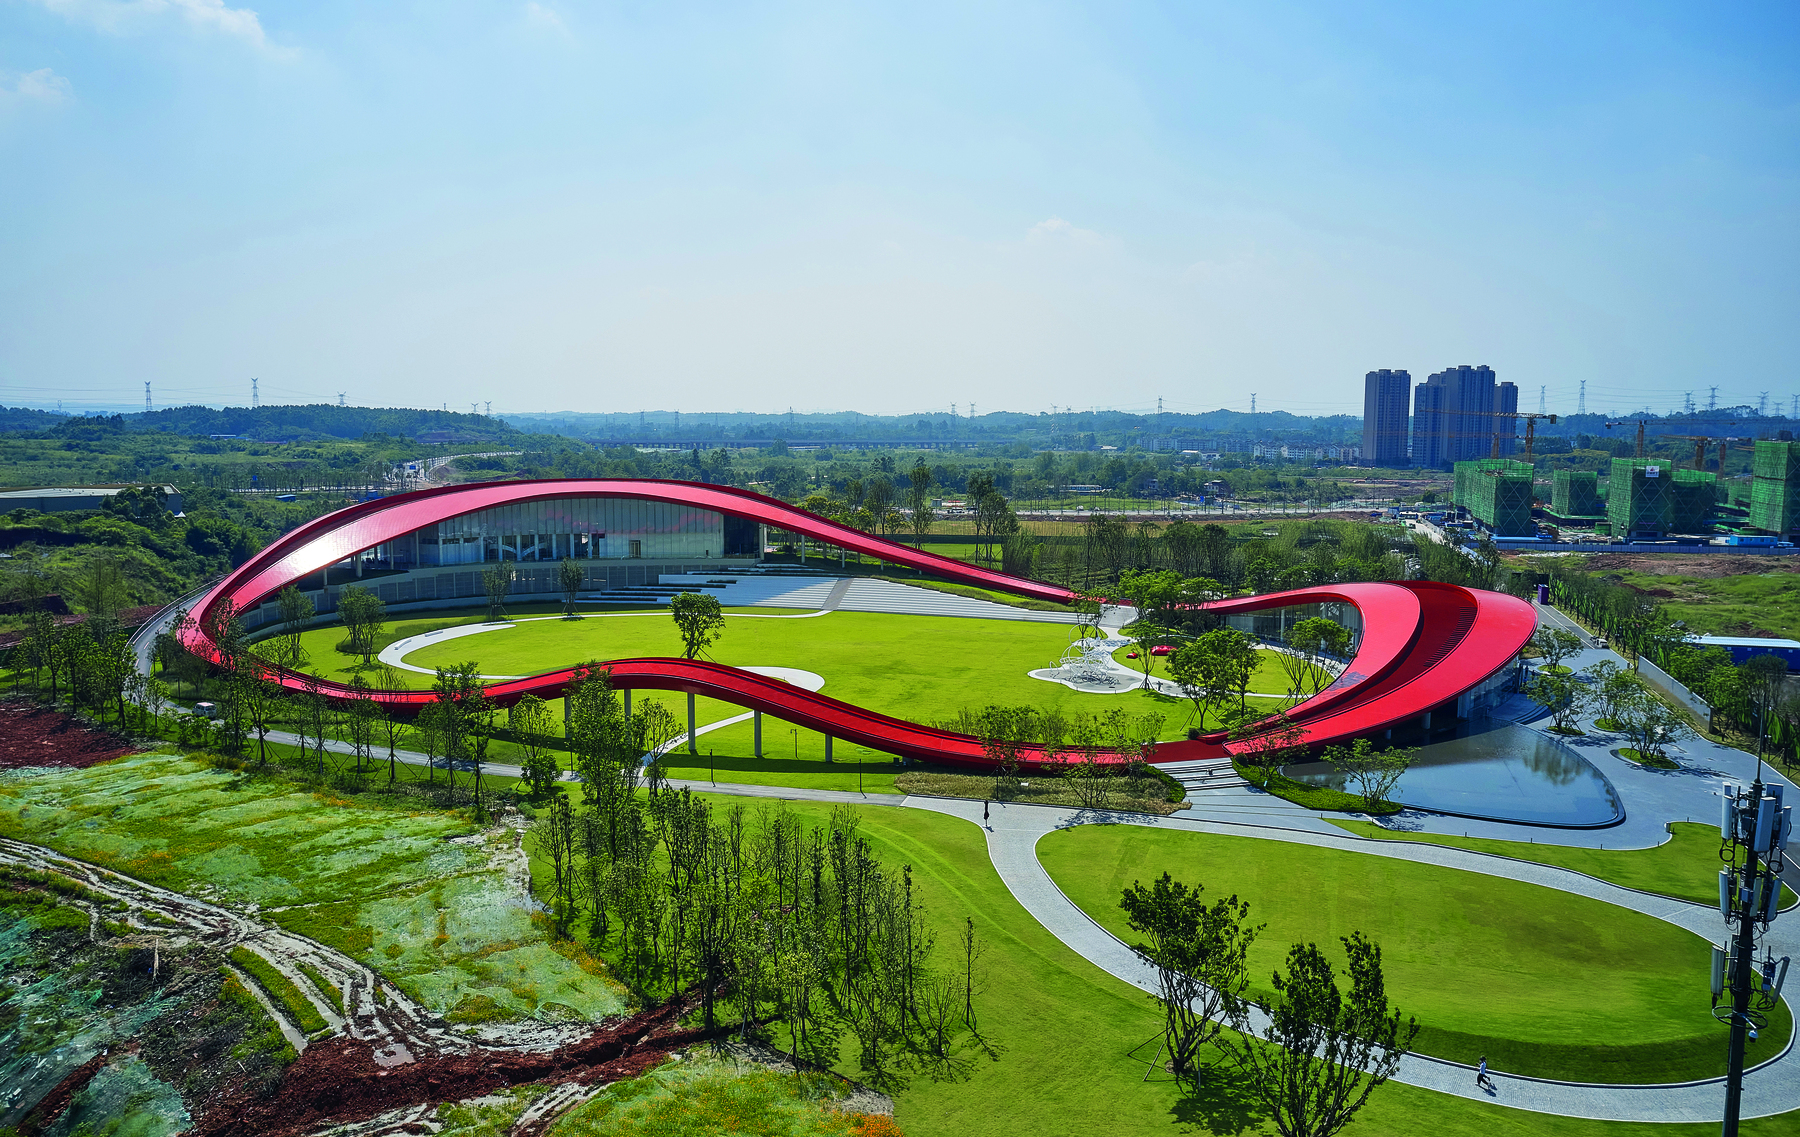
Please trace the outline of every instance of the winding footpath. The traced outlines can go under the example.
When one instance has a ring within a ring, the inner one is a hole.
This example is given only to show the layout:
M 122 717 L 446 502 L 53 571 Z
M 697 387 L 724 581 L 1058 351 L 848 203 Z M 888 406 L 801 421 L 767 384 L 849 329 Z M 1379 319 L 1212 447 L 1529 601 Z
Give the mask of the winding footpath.
M 1249 788 L 1196 796 L 1187 815 L 1168 817 L 1026 805 L 993 804 L 984 826 L 980 801 L 678 780 L 671 785 L 727 795 L 920 809 L 958 818 L 983 828 L 991 863 L 1007 888 L 1029 914 L 1073 952 L 1110 975 L 1151 994 L 1158 990 L 1154 971 L 1063 894 L 1037 859 L 1036 844 L 1047 833 L 1086 824 L 1127 824 L 1276 841 L 1415 862 L 1539 885 L 1636 911 L 1684 929 L 1714 944 L 1723 942 L 1727 930 L 1716 909 L 1618 886 L 1571 870 L 1445 846 L 1372 840 L 1347 834 L 1310 812 Z M 1397 1081 L 1463 1098 L 1553 1115 L 1596 1120 L 1648 1122 L 1718 1122 L 1723 1114 L 1724 1079 L 1652 1085 L 1570 1083 L 1490 1072 L 1498 1087 L 1492 1095 L 1476 1088 L 1471 1066 L 1414 1054 L 1403 1058 Z M 1791 1037 L 1782 1053 L 1746 1074 L 1743 1116 L 1756 1118 L 1800 1110 L 1800 1060 Z M 1711 820 L 1711 778 L 1681 786 L 1639 813 L 1638 822 L 1651 821 L 1666 840 L 1663 823 L 1692 813 L 1696 820 Z M 1771 926 L 1764 942 L 1775 956 L 1800 956 L 1800 911 L 1790 911 Z M 1517 837 L 1517 832 L 1487 832 L 1488 824 L 1442 819 L 1455 830 L 1482 829 L 1476 836 Z M 1723 764 L 1726 754 L 1747 757 L 1703 741 L 1690 747 Z M 1558 830 L 1558 843 L 1581 844 L 1604 839 L 1605 833 L 1567 835 Z M 521 773 L 517 766 L 489 763 L 482 772 L 515 778 Z M 411 765 L 431 765 L 423 754 L 399 752 L 396 759 Z M 299 745 L 300 737 L 278 732 L 270 739 Z M 349 754 L 349 745 L 328 741 L 326 749 Z M 1659 843 L 1653 840 L 1624 842 L 1624 848 Z M 138 646 L 147 665 L 148 636 Z M 740 720 L 732 718 L 700 728 L 717 728 Z M 1696 998 L 1704 994 L 1696 976 Z

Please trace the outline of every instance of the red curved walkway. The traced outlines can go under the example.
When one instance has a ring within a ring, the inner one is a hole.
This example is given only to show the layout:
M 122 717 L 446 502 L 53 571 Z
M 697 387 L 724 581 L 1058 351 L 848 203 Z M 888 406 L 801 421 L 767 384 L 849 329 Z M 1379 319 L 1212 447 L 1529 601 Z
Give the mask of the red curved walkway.
M 1512 662 L 1536 626 L 1531 605 L 1510 596 L 1429 582 L 1339 584 L 1218 602 L 1206 607 L 1222 615 L 1333 601 L 1355 605 L 1365 629 L 1357 653 L 1342 675 L 1328 689 L 1288 711 L 1310 744 L 1325 744 L 1366 736 L 1447 705 Z M 349 507 L 288 532 L 204 595 L 194 606 L 199 625 L 186 634 L 189 649 L 216 661 L 216 649 L 201 628 L 226 600 L 248 608 L 287 585 L 360 552 L 441 520 L 501 504 L 593 495 L 674 502 L 748 518 L 936 575 L 1018 595 L 1060 601 L 1074 598 L 1065 588 L 1005 575 L 862 533 L 765 496 L 728 487 L 659 480 L 594 479 L 487 483 L 427 490 Z M 616 687 L 685 691 L 730 702 L 877 750 L 939 763 L 988 766 L 979 740 L 875 712 L 738 668 L 700 661 L 648 657 L 608 663 Z M 505 706 L 527 693 L 559 698 L 576 671 L 570 668 L 492 685 L 488 694 Z M 1239 747 L 1217 733 L 1198 740 L 1161 744 L 1156 759 L 1169 761 L 1220 756 Z M 420 707 L 433 697 L 426 691 L 378 691 L 373 696 L 387 706 Z M 329 698 L 350 698 L 348 686 L 324 682 L 320 688 Z M 1044 761 L 1043 752 L 1029 747 L 1019 755 L 1028 767 Z M 292 690 L 302 686 L 300 675 L 279 671 L 277 680 Z

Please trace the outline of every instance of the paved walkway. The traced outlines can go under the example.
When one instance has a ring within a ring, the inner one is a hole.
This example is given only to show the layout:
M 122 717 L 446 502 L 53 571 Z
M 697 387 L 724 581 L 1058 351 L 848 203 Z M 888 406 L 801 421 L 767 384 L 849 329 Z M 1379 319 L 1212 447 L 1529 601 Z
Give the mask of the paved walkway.
M 1196 794 L 1190 810 L 1169 818 L 996 803 L 984 828 L 990 857 L 999 876 L 1026 911 L 1074 952 L 1108 973 L 1149 993 L 1157 990 L 1154 975 L 1125 944 L 1101 928 L 1062 893 L 1036 858 L 1036 844 L 1046 833 L 1083 824 L 1131 824 L 1287 842 L 1427 864 L 1532 883 L 1630 909 L 1676 925 L 1716 944 L 1726 931 L 1715 909 L 1630 890 L 1573 871 L 1453 848 L 1417 843 L 1372 841 L 1351 836 L 1314 813 L 1247 786 Z M 1399 1081 L 1465 1098 L 1554 1115 L 1603 1120 L 1655 1122 L 1714 1122 L 1722 1116 L 1723 1079 L 1655 1086 L 1587 1085 L 1547 1081 L 1493 1072 L 1498 1091 L 1491 1096 L 1475 1088 L 1472 1067 L 1410 1054 L 1396 1076 Z M 1701 739 L 1684 745 L 1684 772 L 1661 775 L 1631 765 L 1614 779 L 1629 805 L 1660 824 L 1686 816 L 1708 821 L 1713 782 L 1749 778 L 1755 758 Z M 686 780 L 672 785 L 736 796 L 925 809 L 981 825 L 982 802 Z M 1790 1049 L 1746 1076 L 1744 1116 L 1768 1116 L 1800 1109 L 1800 1059 Z M 1800 913 L 1791 912 L 1772 926 L 1765 943 L 1776 956 L 1800 956 Z M 1604 843 L 1603 833 L 1555 830 L 1559 844 Z M 482 767 L 487 774 L 519 777 L 518 766 L 490 762 Z M 1454 831 L 1487 824 L 1424 815 Z M 425 755 L 401 751 L 395 757 L 411 765 L 428 765 Z M 1505 833 L 1475 833 L 1519 839 L 1519 826 L 1499 826 Z M 301 737 L 281 731 L 270 739 L 299 746 Z M 326 749 L 350 754 L 349 745 L 331 741 Z

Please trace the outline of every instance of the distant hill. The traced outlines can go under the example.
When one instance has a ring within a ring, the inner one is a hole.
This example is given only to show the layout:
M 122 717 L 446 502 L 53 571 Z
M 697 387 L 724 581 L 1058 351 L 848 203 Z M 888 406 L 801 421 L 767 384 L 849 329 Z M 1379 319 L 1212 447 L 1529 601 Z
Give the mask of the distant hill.
M 35 432 L 50 429 L 68 417 L 62 414 L 25 408 L 12 408 L 0 406 L 0 432 Z
M 108 418 L 127 432 L 160 432 L 191 436 L 232 435 L 263 441 L 292 441 L 312 439 L 357 439 L 369 434 L 411 438 L 424 442 L 450 443 L 519 440 L 520 432 L 498 418 L 464 413 L 398 408 L 373 408 L 317 404 L 214 409 L 201 406 L 176 407 Z M 64 421 L 48 414 L 48 422 L 23 429 L 44 430 Z

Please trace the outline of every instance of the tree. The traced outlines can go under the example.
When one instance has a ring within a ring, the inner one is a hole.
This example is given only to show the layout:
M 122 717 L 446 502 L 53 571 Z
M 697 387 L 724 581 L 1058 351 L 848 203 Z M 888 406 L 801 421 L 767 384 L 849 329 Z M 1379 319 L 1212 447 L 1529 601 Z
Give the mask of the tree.
M 372 758 L 373 746 L 381 716 L 380 708 L 371 696 L 371 687 L 362 674 L 357 673 L 351 681 L 352 696 L 346 709 L 346 716 L 355 762 L 355 771 L 359 774 L 363 772 L 365 761 Z
M 1772 717 L 1786 690 L 1787 678 L 1787 665 L 1785 660 L 1772 654 L 1763 654 L 1750 657 L 1737 669 L 1743 681 L 1743 685 L 1756 714 L 1759 753 L 1769 735 Z
M 922 548 L 923 539 L 936 518 L 931 507 L 930 491 L 933 477 L 929 468 L 920 457 L 909 471 L 910 486 L 909 497 L 910 518 L 915 540 L 915 546 Z
M 508 726 L 514 740 L 524 752 L 523 775 L 532 795 L 540 798 L 551 792 L 560 773 L 560 768 L 549 747 L 554 721 L 547 704 L 536 695 L 526 694 L 508 711 Z
M 350 653 L 362 656 L 363 667 L 369 666 L 385 622 L 385 604 L 374 590 L 352 585 L 341 592 L 338 599 L 338 612 L 346 630 L 346 638 Z
M 504 604 L 510 590 L 515 571 L 511 564 L 503 562 L 483 571 L 482 576 L 483 585 L 488 607 L 487 622 L 494 623 L 506 619 Z
M 1241 1015 L 1242 994 L 1248 985 L 1247 952 L 1262 927 L 1247 925 L 1249 906 L 1234 895 L 1208 906 L 1201 898 L 1202 886 L 1189 887 L 1165 873 L 1148 888 L 1136 882 L 1124 891 L 1120 902 L 1131 928 L 1148 939 L 1132 945 L 1138 957 L 1158 971 L 1158 998 L 1165 1014 L 1165 1045 L 1177 1079 L 1197 1086 L 1199 1050 L 1219 1037 L 1227 1019 Z
M 249 722 L 258 739 L 259 764 L 267 764 L 266 739 L 278 721 L 285 706 L 285 692 L 268 674 L 264 664 L 254 657 L 248 657 L 235 679 L 243 688 L 242 701 Z
M 684 642 L 684 657 L 691 660 L 707 647 L 717 640 L 726 622 L 718 598 L 710 594 L 684 592 L 675 595 L 671 600 L 671 614 Z
M 1232 752 L 1236 761 L 1244 765 L 1259 768 L 1266 773 L 1301 757 L 1307 750 L 1304 728 L 1289 718 L 1284 710 L 1266 717 L 1257 711 L 1252 710 L 1237 714 L 1228 728 Z
M 1569 671 L 1537 671 L 1524 687 L 1524 694 L 1544 706 L 1551 712 L 1554 729 L 1561 733 L 1580 733 L 1576 723 L 1593 698 L 1593 690 Z
M 1613 717 L 1618 728 L 1642 759 L 1649 762 L 1667 762 L 1667 748 L 1691 732 L 1687 718 L 1665 702 L 1648 685 L 1634 675 L 1635 689 L 1623 702 Z
M 1168 637 L 1172 615 L 1181 601 L 1184 581 L 1178 574 L 1167 570 L 1153 572 L 1128 570 L 1121 577 L 1116 591 L 1138 611 L 1138 617 L 1125 630 L 1134 636 L 1143 677 L 1142 686 L 1147 689 L 1154 659 L 1152 648 L 1164 645 Z
M 1193 701 L 1203 730 L 1211 710 L 1227 698 L 1235 697 L 1242 712 L 1247 699 L 1247 688 L 1256 670 L 1260 657 L 1253 641 L 1236 628 L 1224 627 L 1205 633 L 1181 647 L 1170 657 L 1169 668 L 1171 675 L 1187 697 Z
M 1220 1039 L 1244 1073 L 1254 1096 L 1265 1106 L 1282 1137 L 1329 1137 L 1347 1126 L 1374 1090 L 1391 1078 L 1418 1033 L 1417 1022 L 1389 1008 L 1378 946 L 1357 932 L 1343 939 L 1352 987 L 1347 999 L 1339 988 L 1333 967 L 1314 943 L 1293 946 L 1287 956 L 1287 973 L 1272 976 L 1277 997 L 1268 1010 L 1269 1020 L 1259 1036 L 1251 1030 L 1247 1004 L 1238 1003 L 1235 1034 L 1223 1034 Z
M 577 618 L 575 610 L 576 596 L 585 583 L 585 571 L 579 562 L 572 557 L 564 557 L 559 563 L 557 575 L 558 585 L 564 596 L 564 618 L 569 619 Z
M 1387 802 L 1389 793 L 1417 756 L 1417 748 L 1390 747 L 1379 751 L 1368 738 L 1355 738 L 1350 746 L 1333 745 L 1325 748 L 1324 759 L 1346 778 L 1346 785 L 1353 786 L 1368 810 L 1374 811 Z
M 102 555 L 92 559 L 83 573 L 76 579 L 73 591 L 78 602 L 88 614 L 104 620 L 111 620 L 126 602 L 127 589 L 118 560 L 111 555 Z
M 1562 660 L 1573 655 L 1585 646 L 1582 637 L 1564 629 L 1542 626 L 1532 636 L 1529 645 L 1542 661 L 1543 670 L 1555 672 L 1560 669 Z
M 1619 710 L 1632 695 L 1639 683 L 1637 676 L 1631 671 L 1621 668 L 1610 660 L 1602 660 L 1587 669 L 1582 675 L 1586 681 L 1593 705 L 1599 712 L 1597 724 L 1605 729 L 1617 729 L 1616 716 Z
M 277 595 L 281 625 L 278 665 L 297 670 L 307 662 L 307 655 L 302 644 L 302 634 L 316 615 L 314 603 L 294 585 L 288 585 Z
M 1336 622 L 1323 617 L 1310 617 L 1297 622 L 1289 628 L 1286 644 L 1289 650 L 1279 656 L 1290 682 L 1290 697 L 1297 698 L 1309 693 L 1316 695 L 1326 686 L 1332 674 L 1323 665 L 1327 657 L 1341 657 L 1348 654 L 1352 638 L 1349 630 Z

